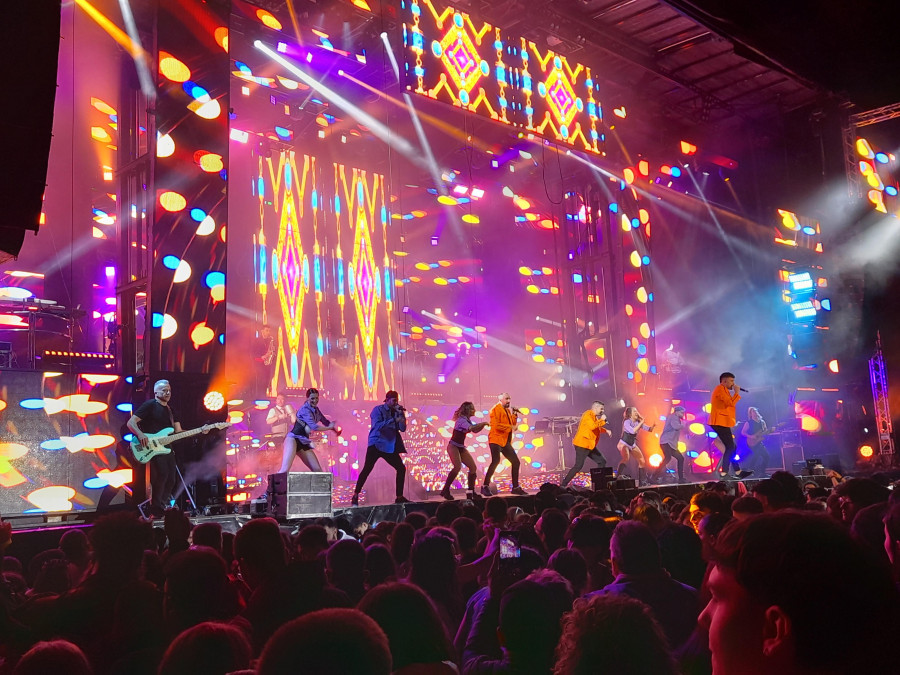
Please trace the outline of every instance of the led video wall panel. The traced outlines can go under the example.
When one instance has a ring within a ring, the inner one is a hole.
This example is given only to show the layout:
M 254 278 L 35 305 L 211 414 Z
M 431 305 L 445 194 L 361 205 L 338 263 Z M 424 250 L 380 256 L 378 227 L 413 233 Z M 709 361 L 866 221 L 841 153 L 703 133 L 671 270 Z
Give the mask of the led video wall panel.
M 259 202 L 259 224 L 254 238 L 258 303 L 266 322 L 274 328 L 276 349 L 270 388 L 319 386 L 342 398 L 377 399 L 392 385 L 397 327 L 390 321 L 394 305 L 395 269 L 389 253 L 389 217 L 384 176 L 335 161 L 324 165 L 315 157 L 283 148 L 264 153 L 256 151 L 255 197 Z
M 521 128 L 574 148 L 600 154 L 603 150 L 603 115 L 590 67 L 576 62 L 570 63 L 567 57 L 479 20 L 465 12 L 427 0 L 402 0 L 401 5 L 405 53 L 404 68 L 407 89 L 430 98 L 443 101 L 497 121 Z
M 131 456 L 119 445 L 121 427 L 131 414 L 131 388 L 121 376 L 107 374 L 69 374 L 27 371 L 0 371 L 0 514 L 7 517 L 16 514 L 94 510 L 99 502 L 109 503 L 123 485 L 127 491 L 132 478 Z
M 224 361 L 225 317 L 225 277 L 229 92 L 230 82 L 227 44 L 228 9 L 224 5 L 168 0 L 160 4 L 158 25 L 159 77 L 156 106 L 157 129 L 155 179 L 157 199 L 152 237 L 153 261 L 151 298 L 152 318 L 151 348 L 155 355 L 151 362 L 157 370 L 206 373 L 216 370 Z

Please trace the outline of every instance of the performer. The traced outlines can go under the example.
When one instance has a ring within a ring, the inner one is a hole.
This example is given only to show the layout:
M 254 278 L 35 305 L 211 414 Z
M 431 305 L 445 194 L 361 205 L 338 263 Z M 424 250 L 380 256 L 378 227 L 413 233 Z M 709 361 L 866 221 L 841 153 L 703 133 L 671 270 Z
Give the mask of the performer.
M 634 458 L 638 465 L 638 476 L 639 484 L 645 484 L 645 468 L 646 461 L 642 451 L 637 444 L 637 435 L 641 428 L 650 432 L 655 428 L 656 424 L 649 426 L 643 423 L 643 418 L 636 407 L 627 407 L 624 411 L 623 434 L 617 445 L 621 455 L 621 460 L 616 473 L 618 478 L 627 477 L 624 472 L 630 457 Z
M 489 438 L 489 446 L 491 454 L 491 462 L 486 471 L 481 494 L 485 496 L 492 496 L 494 493 L 490 487 L 490 482 L 495 470 L 500 462 L 501 453 L 511 464 L 512 494 L 523 495 L 528 493 L 519 486 L 519 478 L 520 462 L 512 446 L 512 435 L 517 424 L 519 410 L 511 405 L 511 398 L 509 393 L 501 393 L 498 397 L 498 403 L 493 406 L 490 412 L 489 423 L 490 427 Z
M 708 425 L 717 435 L 714 443 L 722 454 L 721 464 L 719 468 L 719 475 L 723 478 L 728 476 L 729 463 L 733 464 L 736 478 L 742 479 L 751 475 L 752 471 L 743 471 L 735 460 L 736 448 L 732 429 L 736 424 L 736 415 L 735 404 L 741 397 L 739 392 L 740 388 L 735 384 L 735 375 L 729 372 L 725 372 L 720 375 L 719 385 L 714 388 L 711 395 L 711 411 L 709 416 Z
M 296 420 L 295 416 L 296 412 L 287 401 L 286 396 L 283 392 L 279 392 L 276 398 L 275 405 L 267 411 L 266 423 L 271 426 L 270 438 L 277 446 L 283 446 L 283 442 L 288 432 L 292 427 Z
M 670 460 L 675 459 L 677 464 L 678 480 L 681 484 L 685 482 L 684 473 L 684 458 L 678 447 L 680 432 L 684 425 L 685 407 L 678 405 L 673 408 L 672 412 L 666 419 L 663 430 L 659 440 L 661 449 L 663 453 L 663 459 L 658 468 L 652 474 L 649 481 L 653 484 L 658 483 L 660 475 L 664 473 Z
M 336 422 L 329 421 L 321 412 L 318 407 L 320 392 L 314 388 L 308 388 L 306 394 L 306 401 L 297 412 L 293 427 L 284 439 L 282 463 L 278 473 L 288 472 L 296 454 L 311 472 L 322 472 L 321 466 L 309 437 L 312 432 L 327 430 L 336 430 Z
M 276 353 L 275 340 L 268 325 L 263 325 L 259 331 L 259 337 L 254 339 L 252 351 L 256 373 L 256 391 L 268 396 L 272 387 L 274 357 Z
M 180 423 L 176 421 L 169 403 L 172 393 L 169 380 L 159 380 L 154 385 L 154 398 L 142 403 L 126 423 L 128 428 L 135 436 L 143 447 L 148 447 L 149 441 L 146 434 L 156 433 L 171 426 L 176 434 L 183 431 Z M 171 505 L 177 470 L 175 453 L 158 454 L 149 461 L 150 472 L 151 498 L 150 513 L 155 516 L 163 516 L 165 510 Z
M 465 436 L 469 433 L 477 433 L 481 431 L 487 426 L 487 422 L 472 423 L 470 417 L 475 414 L 475 407 L 473 403 L 465 400 L 453 414 L 455 422 L 453 431 L 447 446 L 447 450 L 452 466 L 440 495 L 446 500 L 454 500 L 450 490 L 451 485 L 459 473 L 461 464 L 465 464 L 468 470 L 467 490 L 474 495 L 476 479 L 476 461 L 465 447 Z
M 744 424 L 741 431 L 741 435 L 745 439 L 748 450 L 751 454 L 747 461 L 749 465 L 751 462 L 756 474 L 765 477 L 769 459 L 769 453 L 763 441 L 769 430 L 766 422 L 756 407 L 748 407 L 748 414 L 749 418 Z
M 561 484 L 562 487 L 566 487 L 578 472 L 582 470 L 586 458 L 590 458 L 600 467 L 606 466 L 606 460 L 597 447 L 601 433 L 605 433 L 611 437 L 611 431 L 606 428 L 607 417 L 604 412 L 605 408 L 603 403 L 599 401 L 594 401 L 590 409 L 585 411 L 581 417 L 577 431 L 573 441 L 576 456 L 575 463 L 566 475 Z
M 403 492 L 406 470 L 400 455 L 406 452 L 400 432 L 405 432 L 407 428 L 405 410 L 399 403 L 399 393 L 392 390 L 386 393 L 384 403 L 375 407 L 370 413 L 371 427 L 368 438 L 368 445 L 364 465 L 359 475 L 351 504 L 357 507 L 359 495 L 367 479 L 378 459 L 383 459 L 396 470 L 396 496 L 395 503 L 405 503 L 410 501 L 403 496 Z

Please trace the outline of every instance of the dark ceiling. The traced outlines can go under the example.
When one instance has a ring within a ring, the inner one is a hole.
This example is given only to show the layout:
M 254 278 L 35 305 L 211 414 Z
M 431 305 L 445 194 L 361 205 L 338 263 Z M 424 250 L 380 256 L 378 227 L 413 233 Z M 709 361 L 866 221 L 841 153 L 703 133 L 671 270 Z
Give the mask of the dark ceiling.
M 861 1 L 851 5 L 841 0 L 458 0 L 454 4 L 583 62 L 595 64 L 609 100 L 637 100 L 667 118 L 689 125 L 731 126 L 767 119 L 814 104 L 860 111 L 900 101 L 900 81 L 891 71 L 897 67 L 895 33 L 900 25 L 900 3 Z

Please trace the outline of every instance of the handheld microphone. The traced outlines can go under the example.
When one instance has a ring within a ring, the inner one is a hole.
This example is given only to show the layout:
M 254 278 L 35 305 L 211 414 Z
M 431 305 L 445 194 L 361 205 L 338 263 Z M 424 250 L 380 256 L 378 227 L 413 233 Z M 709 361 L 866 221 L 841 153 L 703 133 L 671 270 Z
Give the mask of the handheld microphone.
M 739 387 L 740 392 L 749 393 L 749 390 L 746 389 L 742 387 Z
M 406 408 L 402 406 L 398 406 L 398 410 L 402 412 L 406 412 Z
M 522 411 L 518 408 L 513 406 L 511 409 L 515 414 L 522 414 Z

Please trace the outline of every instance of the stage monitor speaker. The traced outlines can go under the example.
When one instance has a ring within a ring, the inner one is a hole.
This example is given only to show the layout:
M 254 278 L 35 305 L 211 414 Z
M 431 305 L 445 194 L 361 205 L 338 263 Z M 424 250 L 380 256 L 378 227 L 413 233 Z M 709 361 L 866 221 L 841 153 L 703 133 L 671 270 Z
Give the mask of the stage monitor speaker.
M 590 469 L 590 473 L 593 491 L 609 489 L 609 483 L 614 480 L 612 467 L 598 467 Z
M 282 472 L 268 475 L 268 514 L 277 518 L 304 518 L 329 517 L 333 516 L 332 505 L 332 487 L 333 475 L 328 472 Z
M 61 17 L 61 0 L 41 0 L 37 2 L 17 3 L 4 13 L 4 19 L 0 24 L 0 59 L 5 65 L 5 86 L 7 91 L 16 93 L 16 101 L 0 107 L 0 136 L 3 140 L 3 151 L 0 155 L 0 202 L 4 206 L 0 216 L 0 262 L 19 256 L 26 230 L 38 231 L 47 176 L 56 90 Z

